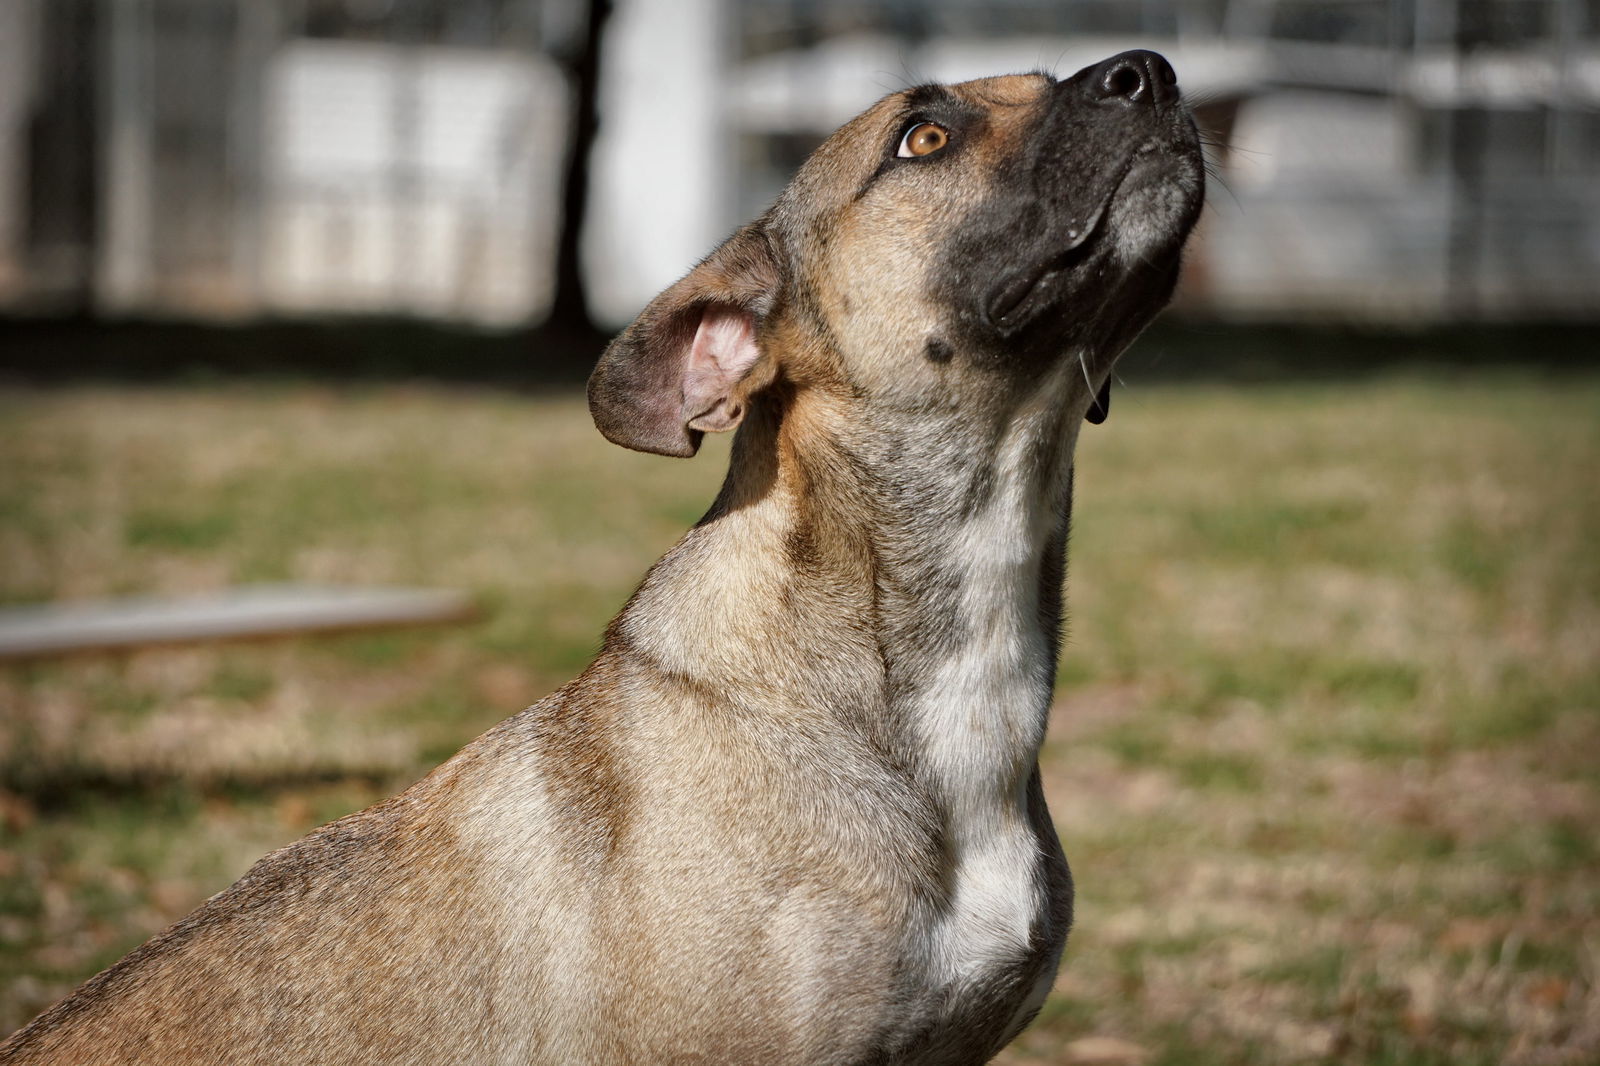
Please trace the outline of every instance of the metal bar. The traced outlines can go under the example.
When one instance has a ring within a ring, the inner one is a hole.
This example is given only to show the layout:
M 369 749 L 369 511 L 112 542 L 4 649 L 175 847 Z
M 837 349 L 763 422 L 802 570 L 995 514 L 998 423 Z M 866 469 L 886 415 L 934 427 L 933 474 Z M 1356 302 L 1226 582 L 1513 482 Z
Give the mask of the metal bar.
M 134 650 L 152 646 L 259 639 L 315 633 L 468 622 L 481 615 L 471 596 L 459 591 L 397 588 L 334 588 L 290 585 L 245 587 L 206 597 L 179 600 L 145 599 L 0 608 L 0 660 L 35 658 L 101 651 Z

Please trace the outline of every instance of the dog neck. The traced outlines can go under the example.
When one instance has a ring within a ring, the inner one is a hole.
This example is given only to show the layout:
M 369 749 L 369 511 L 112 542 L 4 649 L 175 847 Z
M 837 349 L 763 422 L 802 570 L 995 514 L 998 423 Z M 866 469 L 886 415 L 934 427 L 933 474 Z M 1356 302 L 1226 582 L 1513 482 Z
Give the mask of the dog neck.
M 611 641 L 693 690 L 695 714 L 729 715 L 724 725 L 760 722 L 764 746 L 781 745 L 784 735 L 858 738 L 937 818 L 939 888 L 915 941 L 930 981 L 956 989 L 1027 953 L 1046 905 L 1039 865 L 1050 829 L 1036 777 L 1056 667 L 1073 449 L 1083 410 L 1069 403 L 1068 376 L 1051 374 L 1005 410 L 975 415 L 973 405 L 862 412 L 845 396 L 800 395 L 755 405 L 737 439 L 724 490 L 704 520 L 655 566 L 612 630 Z
M 723 491 L 706 518 L 654 567 L 612 632 L 667 672 L 690 680 L 746 714 L 770 711 L 792 725 L 812 714 L 846 719 L 896 762 L 954 797 L 1023 789 L 1041 741 L 1056 662 L 1072 451 L 1081 414 L 1067 403 L 1069 377 L 1064 370 L 1048 375 L 1005 411 L 975 416 L 972 405 L 840 411 L 858 400 L 818 393 L 755 404 L 738 436 Z

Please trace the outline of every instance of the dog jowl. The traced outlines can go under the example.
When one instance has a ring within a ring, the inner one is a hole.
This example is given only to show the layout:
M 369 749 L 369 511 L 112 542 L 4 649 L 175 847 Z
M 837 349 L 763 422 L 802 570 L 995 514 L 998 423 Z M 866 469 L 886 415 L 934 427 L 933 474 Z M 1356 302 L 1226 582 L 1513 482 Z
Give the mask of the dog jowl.
M 1060 81 L 1040 73 L 913 89 L 886 98 L 827 140 L 773 206 L 650 304 L 604 353 L 590 385 L 591 410 L 606 437 L 637 450 L 692 456 L 706 432 L 737 429 L 727 479 L 707 515 L 650 570 L 580 678 L 486 733 L 400 796 L 326 826 L 258 862 L 245 876 L 0 1045 L 3 1063 L 983 1063 L 1024 1027 L 1049 991 L 1071 920 L 1071 879 L 1044 802 L 1037 765 L 1055 673 L 1074 444 L 1083 419 L 1103 416 L 1113 360 L 1168 299 L 1202 196 L 1201 156 L 1170 67 L 1152 52 L 1128 52 Z

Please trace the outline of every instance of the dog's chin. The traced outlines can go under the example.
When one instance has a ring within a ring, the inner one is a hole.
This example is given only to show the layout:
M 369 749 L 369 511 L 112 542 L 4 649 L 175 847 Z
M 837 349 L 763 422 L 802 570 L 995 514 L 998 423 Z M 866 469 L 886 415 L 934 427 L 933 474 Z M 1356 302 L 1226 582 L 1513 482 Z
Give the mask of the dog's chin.
M 1198 217 L 1203 198 L 1203 171 L 1187 161 L 1169 159 L 1135 160 L 1109 207 L 1104 238 L 1112 259 L 1128 273 L 1142 266 L 1176 261 Z

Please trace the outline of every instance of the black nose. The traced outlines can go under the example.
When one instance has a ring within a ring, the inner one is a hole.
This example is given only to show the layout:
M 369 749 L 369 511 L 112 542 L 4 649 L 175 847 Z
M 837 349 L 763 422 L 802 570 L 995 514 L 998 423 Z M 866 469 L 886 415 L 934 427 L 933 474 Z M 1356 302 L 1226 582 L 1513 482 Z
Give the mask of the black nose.
M 1145 50 L 1131 50 L 1109 58 L 1091 71 L 1085 85 L 1092 94 L 1105 101 L 1116 100 L 1158 108 L 1176 101 L 1179 95 L 1176 76 L 1170 64 L 1159 54 Z

